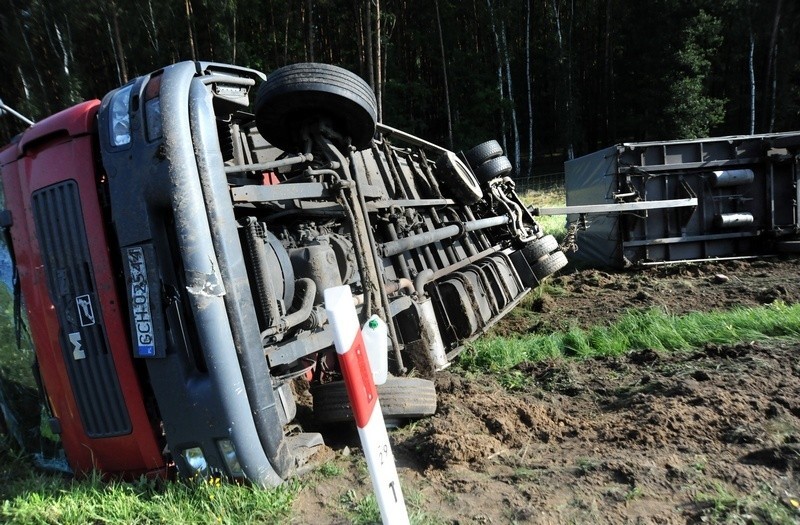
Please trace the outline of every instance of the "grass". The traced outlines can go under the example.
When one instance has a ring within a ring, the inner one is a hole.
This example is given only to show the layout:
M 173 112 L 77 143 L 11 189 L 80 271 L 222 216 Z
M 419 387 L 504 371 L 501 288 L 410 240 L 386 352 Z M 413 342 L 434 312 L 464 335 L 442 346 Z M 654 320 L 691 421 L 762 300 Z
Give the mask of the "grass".
M 599 326 L 586 330 L 577 328 L 550 334 L 528 334 L 515 337 L 487 337 L 476 341 L 463 353 L 460 362 L 461 366 L 472 371 L 506 372 L 522 362 L 565 357 L 578 357 L 582 358 L 619 355 L 635 349 L 650 349 L 658 351 L 675 351 L 701 347 L 708 343 L 731 344 L 743 341 L 755 341 L 776 338 L 797 338 L 800 334 L 800 305 L 788 305 L 778 302 L 763 307 L 714 312 L 692 313 L 681 316 L 671 315 L 662 310 L 630 311 L 611 326 Z
M 589 458 L 581 458 L 583 457 L 577 459 L 576 464 L 576 469 L 578 474 L 583 476 L 593 471 L 597 470 L 600 464 L 597 460 Z
M 0 507 L 0 522 L 12 524 L 146 524 L 167 523 L 184 524 L 193 523 L 213 524 L 274 523 L 285 521 L 290 515 L 293 502 L 302 485 L 296 481 L 268 490 L 222 482 L 218 479 L 198 480 L 186 482 L 166 482 L 141 478 L 137 482 L 103 481 L 98 474 L 81 481 L 67 479 L 56 475 L 37 473 L 20 464 L 20 459 L 10 458 L 6 452 L 3 458 L 1 495 L 4 501 Z
M 375 496 L 371 493 L 364 496 L 359 496 L 355 490 L 349 489 L 341 498 L 340 502 L 344 507 L 348 515 L 349 522 L 355 525 L 371 525 L 377 523 L 381 523 L 381 518 L 380 513 Z
M 350 489 L 342 495 L 339 502 L 346 516 L 347 523 L 358 525 L 378 525 L 382 523 L 380 512 L 375 495 L 371 493 L 361 496 L 355 489 Z M 444 521 L 422 510 L 424 506 L 424 498 L 420 492 L 412 491 L 403 495 L 408 511 L 409 520 L 412 525 L 444 525 Z
M 342 468 L 338 465 L 331 461 L 329 461 L 320 466 L 317 471 L 321 476 L 327 478 L 336 477 L 340 476 L 343 472 Z
M 694 501 L 702 510 L 700 520 L 705 523 L 726 524 L 753 524 L 790 525 L 797 524 L 799 501 L 789 498 L 787 503 L 781 502 L 781 498 L 771 489 L 766 486 L 752 494 L 741 496 L 721 483 L 716 481 L 707 491 L 700 491 L 693 497 Z
M 528 190 L 520 195 L 520 199 L 525 206 L 537 208 L 548 207 L 561 207 L 565 206 L 566 200 L 566 194 L 563 187 L 556 187 L 546 190 Z M 536 216 L 536 220 L 540 225 L 545 233 L 555 236 L 559 242 L 563 242 L 567 232 L 567 215 L 542 215 Z

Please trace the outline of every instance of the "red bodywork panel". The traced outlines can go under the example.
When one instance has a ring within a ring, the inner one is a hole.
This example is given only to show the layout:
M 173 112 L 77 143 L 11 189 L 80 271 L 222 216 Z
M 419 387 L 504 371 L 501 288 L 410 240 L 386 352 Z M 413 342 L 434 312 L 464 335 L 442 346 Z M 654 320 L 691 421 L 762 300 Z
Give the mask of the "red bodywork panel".
M 107 230 L 99 203 L 97 186 L 102 170 L 97 168 L 98 150 L 96 117 L 100 102 L 94 99 L 54 115 L 35 125 L 23 134 L 18 143 L 0 152 L 0 166 L 6 206 L 12 217 L 11 234 L 22 294 L 29 318 L 30 328 L 44 386 L 55 417 L 59 420 L 64 448 L 71 467 L 78 473 L 98 469 L 107 473 L 121 472 L 128 476 L 164 471 L 165 465 L 157 435 L 145 408 L 142 390 L 138 381 L 127 331 L 127 323 L 115 282 L 121 278 L 121 271 L 114 271 L 109 253 Z M 32 194 L 37 190 L 69 180 L 77 184 L 95 287 L 96 307 L 104 325 L 108 348 L 130 422 L 131 433 L 109 437 L 89 437 L 84 426 L 65 360 L 72 357 L 72 348 L 63 349 L 60 340 L 61 327 L 57 311 L 48 288 L 48 275 L 32 209 Z

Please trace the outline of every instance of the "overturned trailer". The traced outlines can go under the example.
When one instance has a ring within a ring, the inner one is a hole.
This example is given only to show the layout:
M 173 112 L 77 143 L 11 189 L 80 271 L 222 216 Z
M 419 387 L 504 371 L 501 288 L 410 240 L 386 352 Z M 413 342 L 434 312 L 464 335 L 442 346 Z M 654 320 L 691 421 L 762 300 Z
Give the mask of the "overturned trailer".
M 575 263 L 620 267 L 671 262 L 770 255 L 794 248 L 798 232 L 798 150 L 800 146 L 800 132 L 620 144 L 564 163 L 568 221 L 577 224 Z

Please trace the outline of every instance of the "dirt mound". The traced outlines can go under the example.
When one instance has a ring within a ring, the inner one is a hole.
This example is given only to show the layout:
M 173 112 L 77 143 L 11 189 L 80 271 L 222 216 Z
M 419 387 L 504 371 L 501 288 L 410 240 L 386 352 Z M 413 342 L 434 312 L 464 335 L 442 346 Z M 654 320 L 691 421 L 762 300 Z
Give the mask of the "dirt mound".
M 402 445 L 408 449 L 423 451 L 422 457 L 432 466 L 444 468 L 453 463 L 466 463 L 478 465 L 506 451 L 523 447 L 534 441 L 546 443 L 554 439 L 559 439 L 569 422 L 559 410 L 528 395 L 520 395 L 507 392 L 491 378 L 483 377 L 467 380 L 457 375 L 445 372 L 437 378 L 440 408 L 436 416 L 423 423 L 424 429 Z

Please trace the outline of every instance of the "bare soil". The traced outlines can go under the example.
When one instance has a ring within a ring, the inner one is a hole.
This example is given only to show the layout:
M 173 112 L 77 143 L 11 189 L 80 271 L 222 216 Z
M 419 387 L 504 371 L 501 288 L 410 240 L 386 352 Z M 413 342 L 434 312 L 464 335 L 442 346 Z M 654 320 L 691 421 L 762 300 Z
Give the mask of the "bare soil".
M 466 376 L 455 367 L 438 375 L 439 408 L 434 416 L 391 432 L 404 492 L 418 523 L 659 523 L 784 523 L 800 522 L 800 342 L 782 342 L 709 345 L 693 351 L 666 355 L 644 348 L 617 358 L 521 363 L 515 372 L 526 380 L 519 389 L 507 390 L 489 375 Z M 765 304 L 779 300 L 792 304 L 800 299 L 800 261 L 790 258 L 657 267 L 635 272 L 581 271 L 552 279 L 542 295 L 519 309 L 495 330 L 499 333 L 544 331 L 612 322 L 627 309 L 659 306 L 674 314 Z M 355 432 L 349 427 L 330 427 L 324 431 L 334 472 L 310 474 L 295 506 L 295 523 L 350 523 L 359 517 L 355 503 L 371 491 Z

